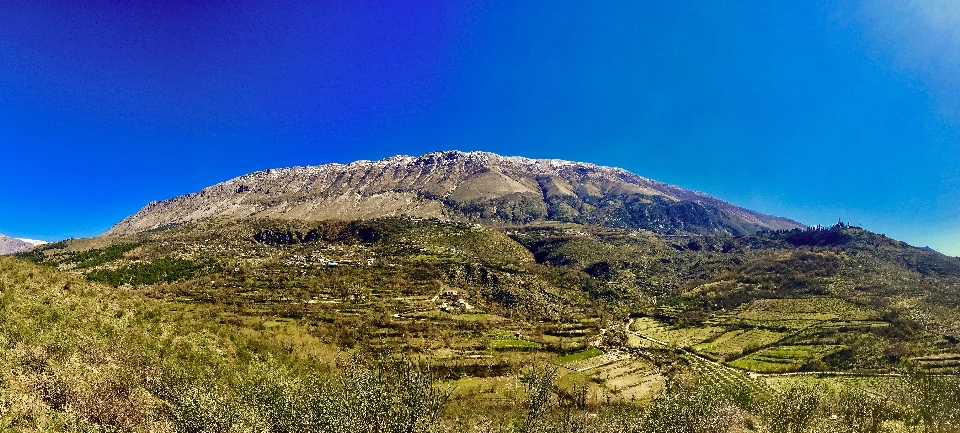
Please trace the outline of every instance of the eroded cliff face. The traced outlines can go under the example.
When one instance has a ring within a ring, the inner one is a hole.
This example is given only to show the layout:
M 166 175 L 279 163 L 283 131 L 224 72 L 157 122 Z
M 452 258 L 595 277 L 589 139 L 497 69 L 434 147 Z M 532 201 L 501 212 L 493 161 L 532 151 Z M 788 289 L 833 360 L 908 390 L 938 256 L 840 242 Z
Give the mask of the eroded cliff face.
M 743 234 L 765 229 L 790 229 L 803 226 L 796 221 L 754 212 L 703 194 L 641 177 L 621 169 L 568 161 L 505 157 L 490 153 L 449 151 L 429 153 L 418 157 L 396 156 L 382 160 L 265 170 L 238 177 L 194 193 L 152 203 L 117 224 L 105 234 L 112 235 L 128 234 L 215 216 L 266 217 L 309 220 L 338 219 L 349 220 L 401 215 L 458 219 L 490 224 L 520 224 L 541 220 L 564 221 L 622 228 L 645 229 L 662 233 L 720 233 Z

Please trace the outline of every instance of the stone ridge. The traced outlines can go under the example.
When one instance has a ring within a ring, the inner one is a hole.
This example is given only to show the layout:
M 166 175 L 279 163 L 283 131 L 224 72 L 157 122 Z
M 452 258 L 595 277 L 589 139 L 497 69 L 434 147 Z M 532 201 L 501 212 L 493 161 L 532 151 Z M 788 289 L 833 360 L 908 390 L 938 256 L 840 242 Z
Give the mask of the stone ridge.
M 645 178 L 622 169 L 561 160 L 502 156 L 487 152 L 446 151 L 430 153 L 416 157 L 400 155 L 373 161 L 363 160 L 345 164 L 269 169 L 248 174 L 205 188 L 198 192 L 151 203 L 112 227 L 106 235 L 128 234 L 215 216 L 283 218 L 312 220 L 333 219 L 357 219 L 404 215 L 419 217 L 439 217 L 498 224 L 520 224 L 541 220 L 565 221 L 625 228 L 646 229 L 666 233 L 725 233 L 740 234 L 767 229 L 789 229 L 803 226 L 795 221 L 762 214 L 727 203 L 704 194 Z

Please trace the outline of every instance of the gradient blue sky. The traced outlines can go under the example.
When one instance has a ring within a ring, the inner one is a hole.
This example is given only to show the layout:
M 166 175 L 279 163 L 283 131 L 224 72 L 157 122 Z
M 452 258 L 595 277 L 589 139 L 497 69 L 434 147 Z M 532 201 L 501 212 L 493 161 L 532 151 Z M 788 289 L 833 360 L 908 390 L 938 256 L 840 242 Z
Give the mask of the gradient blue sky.
M 398 1 L 394 2 L 338 1 L 13 1 L 0 2 L 0 233 L 48 240 L 96 235 L 149 202 L 182 194 L 255 170 L 460 149 L 544 158 L 561 158 L 623 167 L 643 176 L 705 192 L 743 206 L 813 224 L 828 224 L 842 219 L 914 244 L 960 256 L 960 3 L 944 0 L 855 0 L 834 2 L 706 1 Z

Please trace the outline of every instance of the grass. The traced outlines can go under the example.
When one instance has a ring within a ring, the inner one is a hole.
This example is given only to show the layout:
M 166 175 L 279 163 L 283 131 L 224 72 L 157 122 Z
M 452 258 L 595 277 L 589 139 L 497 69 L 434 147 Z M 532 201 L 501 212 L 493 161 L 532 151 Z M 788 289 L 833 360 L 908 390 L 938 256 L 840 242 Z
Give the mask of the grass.
M 760 329 L 751 329 L 747 330 L 736 330 L 724 333 L 712 341 L 695 345 L 694 349 L 699 352 L 703 352 L 721 358 L 730 359 L 738 356 L 744 352 L 760 348 L 760 347 L 778 342 L 785 337 L 789 333 Z
M 597 348 L 591 348 L 584 351 L 563 356 L 559 358 L 559 362 L 563 363 L 567 363 L 586 359 L 602 355 L 605 353 L 603 351 Z
M 629 358 L 588 370 L 582 373 L 589 376 L 593 382 L 597 384 L 602 394 L 609 395 L 619 401 L 646 401 L 654 398 L 662 391 L 665 384 L 665 378 L 657 373 L 653 364 L 643 359 Z
M 543 346 L 539 343 L 522 339 L 495 339 L 490 342 L 490 348 L 500 350 L 519 349 L 538 349 Z
M 668 344 L 675 347 L 690 347 L 702 342 L 719 336 L 725 332 L 726 328 L 718 326 L 691 326 L 685 327 L 669 326 L 653 318 L 643 317 L 634 320 L 630 329 L 643 335 Z
M 417 318 L 424 318 L 446 320 L 451 320 L 465 322 L 479 322 L 484 321 L 497 322 L 502 321 L 505 319 L 494 314 L 482 313 L 464 313 L 460 314 L 456 313 L 447 313 L 437 310 L 431 310 L 429 311 L 424 311 L 407 314 L 406 317 Z
M 268 320 L 263 322 L 262 325 L 265 328 L 271 328 L 276 327 L 285 326 L 292 323 L 296 323 L 290 319 L 285 319 L 279 318 L 274 320 Z
M 646 333 L 660 328 L 664 326 L 662 323 L 655 319 L 650 317 L 641 317 L 634 320 L 631 326 L 631 330 L 642 333 Z
M 714 326 L 706 326 L 702 327 L 661 328 L 653 328 L 643 333 L 643 334 L 676 347 L 691 347 L 701 342 L 722 334 L 727 330 L 725 328 Z
M 783 373 L 796 371 L 813 361 L 820 361 L 825 356 L 843 349 L 845 346 L 811 345 L 792 345 L 766 348 L 735 360 L 728 364 L 734 367 L 761 373 Z
M 877 320 L 881 317 L 877 312 L 870 309 L 861 307 L 846 300 L 829 297 L 812 297 L 810 298 L 778 299 L 768 299 L 756 300 L 734 311 L 732 315 L 742 319 L 759 321 L 810 320 L 820 321 L 841 318 L 848 320 Z
M 4 403 L 0 416 L 0 429 L 59 430 L 71 426 L 89 429 L 132 430 L 155 424 L 158 430 L 174 429 L 181 422 L 187 422 L 189 399 L 195 397 L 215 405 L 245 386 L 241 382 L 255 380 L 250 369 L 266 363 L 279 376 L 296 377 L 295 370 L 312 364 L 308 359 L 292 357 L 272 338 L 247 339 L 240 330 L 192 314 L 172 313 L 164 303 L 143 298 L 129 292 L 115 290 L 13 259 L 0 257 L 0 390 Z M 210 406 L 200 411 L 216 418 L 215 407 Z
M 628 334 L 626 346 L 630 348 L 657 348 L 661 347 L 659 344 L 632 334 Z

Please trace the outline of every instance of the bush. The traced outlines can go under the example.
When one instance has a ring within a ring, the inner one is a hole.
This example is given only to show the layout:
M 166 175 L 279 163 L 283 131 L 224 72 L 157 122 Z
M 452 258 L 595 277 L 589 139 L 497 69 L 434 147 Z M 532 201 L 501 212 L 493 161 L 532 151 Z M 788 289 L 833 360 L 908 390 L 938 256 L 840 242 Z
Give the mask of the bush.
M 721 433 L 730 431 L 742 423 L 743 418 L 741 412 L 727 396 L 706 386 L 692 389 L 682 389 L 678 392 L 668 394 L 654 401 L 644 422 L 643 427 L 643 432 L 682 433 Z
M 824 390 L 819 386 L 797 385 L 774 397 L 767 403 L 766 414 L 767 422 L 772 433 L 804 433 L 812 423 L 823 416 Z

